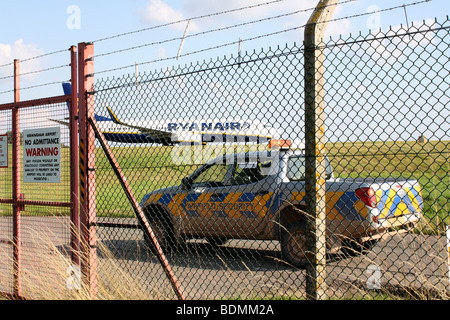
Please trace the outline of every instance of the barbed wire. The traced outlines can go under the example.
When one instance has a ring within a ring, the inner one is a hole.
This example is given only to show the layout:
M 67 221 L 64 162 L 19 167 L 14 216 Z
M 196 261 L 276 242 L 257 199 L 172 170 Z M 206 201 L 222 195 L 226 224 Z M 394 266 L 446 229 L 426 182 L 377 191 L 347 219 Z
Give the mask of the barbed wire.
M 400 34 L 396 33 L 391 35 L 385 34 L 381 36 L 378 36 L 374 35 L 374 36 L 370 38 L 366 38 L 359 40 L 348 41 L 331 44 L 328 44 L 320 48 L 328 48 L 328 49 L 345 45 L 357 44 L 360 43 L 374 41 L 378 41 L 393 38 L 401 37 L 409 35 L 422 34 L 432 32 L 436 33 L 437 32 L 442 30 L 446 30 L 450 29 L 450 26 L 441 26 L 443 27 L 431 28 L 433 29 L 424 30 L 410 31 L 408 30 L 404 33 Z
M 33 60 L 34 60 L 45 57 L 58 54 L 61 53 L 66 52 L 69 50 L 67 49 L 62 49 L 60 50 L 59 50 L 44 54 L 36 56 L 21 60 L 21 63 L 27 62 Z
M 96 43 L 121 37 L 122 37 L 138 33 L 152 30 L 173 25 L 180 23 L 187 22 L 190 20 L 198 20 L 217 16 L 246 10 L 277 3 L 282 2 L 288 0 L 276 0 L 249 6 L 238 8 L 217 12 L 185 19 L 183 19 L 159 25 L 141 29 L 132 31 L 111 36 L 92 41 L 94 43 Z
M 189 35 L 185 37 L 178 37 L 140 45 L 117 50 L 101 54 L 96 55 L 95 58 L 119 53 L 127 51 L 138 49 L 155 45 L 159 45 L 171 42 L 200 36 L 212 33 L 224 31 L 245 26 L 269 21 L 286 17 L 314 10 L 316 8 L 311 8 L 298 10 L 291 12 L 265 18 L 258 19 L 229 26 L 208 30 Z M 355 2 L 357 0 L 347 0 L 340 3 L 339 4 L 343 4 L 351 2 Z M 333 4 L 328 6 L 333 6 L 337 5 L 337 4 Z
M 69 82 L 72 80 L 63 80 L 59 81 L 56 81 L 40 84 L 24 87 L 20 88 L 20 91 L 28 90 L 33 89 L 49 86 L 58 84 L 59 85 L 65 82 Z M 8 93 L 11 93 L 15 91 L 14 89 L 9 89 L 11 90 L 8 90 L 0 92 L 0 95 Z
M 188 35 L 185 37 L 177 37 L 170 39 L 163 40 L 131 47 L 109 52 L 101 54 L 95 56 L 96 58 L 109 55 L 120 53 L 131 50 L 138 49 L 155 45 L 159 45 L 179 40 L 191 38 L 216 32 L 223 31 L 244 26 L 260 22 L 272 20 L 300 13 L 306 10 L 299 10 L 297 11 L 288 13 L 270 17 L 252 21 L 219 28 L 196 33 L 194 34 Z M 357 1 L 355 0 L 349 0 L 352 1 Z
M 404 8 L 417 5 L 429 2 L 433 0 L 420 0 L 422 1 L 418 1 L 407 4 L 404 4 L 396 6 L 378 10 L 377 13 L 385 12 L 400 9 L 404 9 Z M 326 23 L 338 21 L 346 19 L 351 19 L 374 14 L 372 13 L 374 12 L 366 12 L 364 13 L 360 13 L 344 17 L 338 18 L 334 18 L 327 21 L 321 22 L 322 23 Z
M 129 68 L 136 67 L 136 65 L 143 65 L 173 60 L 213 50 L 230 46 L 234 46 L 240 43 L 252 41 L 285 33 L 290 32 L 304 28 L 307 24 L 302 25 L 277 31 L 259 35 L 226 43 L 211 47 L 193 51 L 191 52 L 174 56 L 163 58 L 137 63 L 100 71 L 95 73 L 97 75 Z M 432 1 L 433 0 L 422 0 L 406 4 L 404 4 L 379 10 L 379 12 L 384 12 L 391 11 L 421 4 Z M 320 22 L 322 24 L 361 17 L 373 14 L 373 12 L 367 12 L 363 13 L 358 13 L 353 15 L 330 19 L 326 21 Z M 118 50 L 114 52 L 111 52 L 111 54 L 128 50 L 132 50 L 132 48 L 125 48 L 127 49 Z M 350 0 L 340 3 L 341 4 L 352 2 L 356 0 Z M 314 10 L 314 8 L 310 9 L 304 9 L 305 11 Z M 108 54 L 104 53 L 103 56 Z M 274 19 L 279 16 L 275 16 Z M 202 32 L 207 33 L 208 31 Z M 228 27 L 232 28 L 233 26 Z
M 49 56 L 58 54 L 63 52 L 67 52 L 67 49 L 63 49 L 65 50 L 59 50 L 55 51 L 40 55 L 35 56 L 21 60 L 20 59 L 20 63 L 26 63 L 26 62 L 38 59 Z M 10 62 L 3 65 L 0 65 L 0 69 L 1 68 L 14 65 L 14 62 Z
M 20 73 L 19 76 L 23 76 L 40 73 L 45 72 L 46 72 L 63 68 L 68 67 L 71 65 L 69 64 L 65 64 L 59 66 L 51 67 L 43 69 L 26 72 L 24 73 Z M 11 76 L 0 77 L 0 80 L 4 80 L 13 78 L 16 76 L 12 75 L 9 75 Z
M 7 66 L 11 66 L 15 63 L 11 62 L 3 65 L 0 65 L 0 68 L 7 67 Z

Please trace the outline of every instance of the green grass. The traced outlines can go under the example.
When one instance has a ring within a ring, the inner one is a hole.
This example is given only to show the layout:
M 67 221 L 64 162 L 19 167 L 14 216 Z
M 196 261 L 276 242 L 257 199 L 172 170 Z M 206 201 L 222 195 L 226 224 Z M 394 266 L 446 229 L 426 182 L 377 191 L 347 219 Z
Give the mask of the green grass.
M 426 143 L 408 142 L 354 142 L 326 144 L 327 153 L 331 161 L 337 177 L 344 178 L 382 178 L 415 179 L 421 184 L 424 201 L 424 215 L 431 224 L 433 231 L 443 232 L 446 224 L 450 223 L 449 211 L 450 207 L 450 141 L 431 141 Z M 180 184 L 182 178 L 192 173 L 199 166 L 174 166 L 171 160 L 171 147 L 150 147 L 142 148 L 134 147 L 132 148 L 114 148 L 113 150 L 138 200 L 150 191 Z M 99 215 L 116 216 L 133 216 L 131 206 L 128 205 L 118 181 L 112 173 L 101 149 L 97 154 L 97 186 L 99 193 L 97 211 Z
M 424 215 L 434 231 L 443 232 L 445 224 L 450 224 L 449 210 L 450 206 L 450 141 L 431 141 L 423 143 L 413 142 L 391 142 L 360 142 L 330 143 L 326 145 L 327 153 L 332 163 L 336 176 L 342 178 L 393 178 L 416 179 L 421 183 L 424 202 Z M 171 158 L 172 147 L 118 147 L 112 149 L 138 201 L 147 193 L 161 188 L 179 185 L 183 177 L 190 175 L 200 165 L 174 165 Z M 102 149 L 96 150 L 97 215 L 107 217 L 134 217 L 133 211 L 123 191 L 106 158 Z M 62 148 L 62 180 L 60 184 L 21 184 L 21 192 L 30 200 L 69 201 L 69 148 Z M 12 192 L 11 175 L 11 161 L 8 169 L 0 169 L 0 199 L 10 199 Z M 28 207 L 24 214 L 49 214 L 48 208 Z M 0 204 L 0 213 L 5 216 L 11 213 L 11 205 Z M 68 210 L 51 208 L 51 214 L 68 214 Z
M 343 178 L 382 178 L 413 179 L 418 180 L 422 188 L 424 204 L 424 214 L 428 221 L 437 229 L 433 231 L 444 232 L 445 224 L 450 224 L 450 141 L 431 141 L 423 143 L 409 141 L 407 142 L 364 142 L 328 144 L 327 147 L 329 156 L 337 176 Z

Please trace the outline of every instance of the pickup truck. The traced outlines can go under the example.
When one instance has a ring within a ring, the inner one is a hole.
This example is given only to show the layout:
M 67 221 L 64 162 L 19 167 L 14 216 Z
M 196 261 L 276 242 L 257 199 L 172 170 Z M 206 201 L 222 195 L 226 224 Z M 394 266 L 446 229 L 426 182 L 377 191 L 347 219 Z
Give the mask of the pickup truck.
M 187 239 L 202 238 L 215 245 L 221 245 L 231 239 L 264 240 L 275 240 L 280 242 L 283 260 L 295 267 L 304 267 L 307 262 L 305 251 L 306 214 L 305 209 L 305 155 L 304 148 L 294 148 L 291 143 L 288 148 L 279 148 L 261 152 L 231 154 L 209 161 L 198 169 L 190 176 L 183 179 L 181 185 L 154 191 L 144 196 L 141 206 L 163 250 L 173 249 Z M 421 188 L 418 182 L 413 180 L 377 179 L 336 179 L 328 158 L 326 158 L 326 204 L 327 226 L 327 249 L 359 248 L 374 243 L 384 235 L 394 232 L 407 231 L 414 227 L 422 216 L 422 199 Z

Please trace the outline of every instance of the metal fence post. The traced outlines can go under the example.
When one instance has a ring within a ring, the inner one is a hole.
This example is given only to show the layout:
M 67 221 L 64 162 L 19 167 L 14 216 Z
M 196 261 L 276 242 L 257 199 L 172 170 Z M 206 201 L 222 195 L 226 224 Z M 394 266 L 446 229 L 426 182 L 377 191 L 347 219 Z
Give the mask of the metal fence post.
M 326 299 L 326 285 L 325 281 L 326 273 L 326 221 L 325 180 L 324 135 L 325 131 L 324 96 L 324 61 L 323 50 L 318 46 L 322 42 L 327 23 L 334 11 L 339 0 L 321 0 L 314 11 L 305 28 L 305 126 L 306 160 L 306 210 L 308 214 L 306 236 L 307 249 L 309 260 L 307 265 L 306 290 L 308 299 Z
M 12 157 L 13 167 L 12 172 L 13 176 L 12 180 L 13 212 L 13 242 L 14 246 L 13 257 L 14 263 L 13 267 L 14 287 L 14 296 L 21 297 L 21 283 L 20 279 L 21 259 L 21 239 L 20 220 L 21 208 L 18 202 L 20 199 L 20 112 L 18 107 L 14 106 L 12 110 Z M 14 102 L 16 103 L 20 102 L 20 64 L 19 60 L 14 60 Z
M 71 246 L 72 249 L 71 254 L 72 263 L 78 267 L 80 263 L 79 251 L 80 249 L 80 242 L 79 203 L 79 158 L 78 129 L 78 80 L 77 47 L 73 45 L 70 49 L 71 55 L 71 76 L 72 94 L 69 113 L 70 133 L 70 166 L 71 186 L 70 190 L 71 194 Z
M 85 284 L 89 286 L 91 297 L 95 297 L 97 293 L 97 261 L 96 238 L 96 209 L 95 198 L 96 194 L 95 165 L 95 134 L 87 121 L 90 117 L 94 117 L 94 109 L 93 96 L 86 93 L 92 89 L 94 84 L 94 47 L 92 43 L 80 43 L 78 46 L 78 63 L 79 73 L 78 77 L 79 85 L 79 124 L 80 130 L 79 139 L 80 153 L 79 157 L 80 175 L 80 201 L 81 205 L 80 220 L 82 256 L 81 263 L 81 271 Z

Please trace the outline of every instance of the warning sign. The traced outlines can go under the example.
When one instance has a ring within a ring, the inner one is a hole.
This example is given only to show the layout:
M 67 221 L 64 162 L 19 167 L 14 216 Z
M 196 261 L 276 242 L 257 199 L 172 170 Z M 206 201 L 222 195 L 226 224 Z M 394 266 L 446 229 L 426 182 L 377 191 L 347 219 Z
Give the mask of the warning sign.
M 7 135 L 1 135 L 0 138 L 0 168 L 7 168 L 8 166 L 8 140 Z
M 60 127 L 50 128 L 31 130 L 25 130 L 23 134 L 23 142 L 24 146 L 23 151 L 23 179 L 24 183 L 61 183 L 61 154 Z

